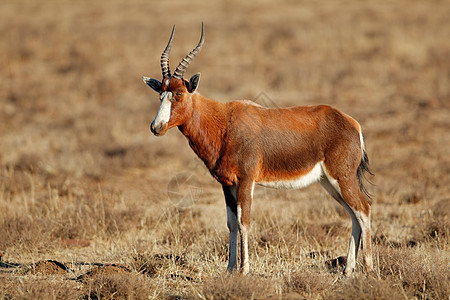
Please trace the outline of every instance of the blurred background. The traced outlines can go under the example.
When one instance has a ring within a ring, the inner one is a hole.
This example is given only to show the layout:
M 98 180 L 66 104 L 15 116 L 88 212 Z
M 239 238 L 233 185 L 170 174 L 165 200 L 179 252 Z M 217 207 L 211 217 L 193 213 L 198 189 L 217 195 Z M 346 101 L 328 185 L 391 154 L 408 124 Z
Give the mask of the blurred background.
M 160 56 L 168 40 L 172 26 L 177 25 L 170 61 L 172 70 L 197 43 L 201 33 L 201 21 L 205 23 L 206 42 L 201 52 L 190 65 L 185 78 L 201 71 L 200 94 L 217 100 L 256 99 L 262 95 L 278 106 L 329 104 L 339 108 L 359 121 L 362 127 L 372 170 L 376 174 L 368 188 L 374 196 L 374 237 L 407 243 L 418 222 L 440 219 L 440 230 L 446 234 L 443 244 L 448 252 L 448 231 L 450 150 L 450 2 L 445 0 L 415 1 L 268 1 L 107 1 L 45 1 L 5 0 L 0 5 L 0 227 L 7 233 L 0 243 L 0 250 L 16 261 L 40 257 L 37 253 L 60 256 L 66 259 L 76 250 L 54 252 L 59 246 L 54 240 L 73 238 L 103 241 L 123 239 L 124 243 L 132 241 L 137 248 L 158 249 L 158 233 L 150 230 L 160 214 L 167 216 L 169 182 L 181 172 L 193 173 L 202 192 L 196 194 L 193 208 L 204 222 L 202 226 L 216 228 L 226 238 L 225 208 L 220 186 L 208 174 L 177 129 L 173 129 L 164 137 L 154 137 L 148 129 L 159 107 L 158 95 L 141 82 L 142 75 L 161 79 Z M 278 199 L 297 205 L 294 199 L 313 200 L 328 196 L 314 185 L 303 192 L 288 193 L 258 190 L 255 197 L 256 216 L 265 214 L 263 206 Z M 109 247 L 102 251 L 84 252 L 87 259 L 116 260 Z M 346 249 L 348 232 L 344 231 L 344 236 L 339 249 Z M 345 228 L 349 229 L 347 215 L 338 213 L 335 217 L 345 219 Z M 334 202 L 321 201 L 336 211 Z M 317 212 L 316 221 L 325 214 Z
M 1 6 L 1 77 L 0 86 L 1 148 L 0 163 L 2 167 L 31 171 L 47 177 L 102 179 L 125 168 L 150 168 L 163 160 L 193 160 L 183 137 L 175 130 L 162 139 L 151 136 L 148 129 L 159 105 L 157 95 L 140 81 L 143 75 L 161 79 L 159 57 L 169 37 L 172 24 L 178 24 L 170 60 L 172 68 L 197 44 L 203 20 L 206 28 L 206 43 L 201 53 L 190 66 L 186 78 L 201 70 L 202 75 L 199 93 L 218 100 L 255 99 L 262 91 L 279 106 L 331 104 L 354 116 L 362 125 L 374 171 L 382 178 L 404 175 L 400 182 L 379 181 L 376 186 L 387 185 L 389 189 L 410 189 L 424 191 L 424 181 L 441 182 L 444 175 L 448 175 L 450 71 L 450 31 L 448 22 L 449 4 L 445 1 L 414 2 L 394 1 L 360 3 L 356 1 L 314 3 L 307 1 L 286 1 L 276 5 L 269 1 L 245 4 L 237 1 L 225 1 L 206 3 L 199 1 L 160 3 L 130 1 L 126 3 L 45 1 L 6 1 Z

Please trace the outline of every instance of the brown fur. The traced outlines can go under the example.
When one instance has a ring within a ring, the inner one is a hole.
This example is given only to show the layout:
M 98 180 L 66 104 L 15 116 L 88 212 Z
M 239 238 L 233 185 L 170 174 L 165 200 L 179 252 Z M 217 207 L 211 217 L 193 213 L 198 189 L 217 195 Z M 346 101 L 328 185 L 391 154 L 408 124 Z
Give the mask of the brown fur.
M 355 174 L 361 160 L 361 150 L 358 131 L 341 112 L 331 107 L 322 105 L 316 106 L 285 108 L 266 108 L 250 104 L 244 101 L 235 101 L 227 103 L 220 103 L 204 97 L 197 93 L 188 99 L 184 99 L 180 108 L 174 106 L 168 128 L 178 126 L 181 132 L 186 136 L 192 149 L 202 160 L 215 178 L 223 185 L 237 185 L 240 177 L 251 177 L 255 182 L 293 179 L 308 172 L 318 161 L 324 161 L 331 175 L 336 179 L 351 172 Z M 182 115 L 177 112 L 182 111 Z

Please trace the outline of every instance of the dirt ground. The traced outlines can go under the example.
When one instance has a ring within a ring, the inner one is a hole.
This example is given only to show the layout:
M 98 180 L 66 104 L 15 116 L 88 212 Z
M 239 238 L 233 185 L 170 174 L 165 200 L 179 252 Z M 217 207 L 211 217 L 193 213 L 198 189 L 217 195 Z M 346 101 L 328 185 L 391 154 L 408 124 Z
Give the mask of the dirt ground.
M 44 1 L 7 0 L 0 3 L 0 239 L 0 299 L 194 298 L 323 299 L 448 299 L 450 292 L 449 212 L 450 208 L 450 1 L 276 1 L 125 1 Z M 159 138 L 148 130 L 159 106 L 158 96 L 141 81 L 142 75 L 161 79 L 160 57 L 174 23 L 177 27 L 171 55 L 171 69 L 197 44 L 203 20 L 206 33 L 205 46 L 186 72 L 186 78 L 201 71 L 200 94 L 222 101 L 248 99 L 269 106 L 327 104 L 337 107 L 361 122 L 373 176 L 367 186 L 374 197 L 372 223 L 375 271 L 365 275 L 359 258 L 356 274 L 350 278 L 341 276 L 352 225 L 347 213 L 317 185 L 291 192 L 259 188 L 255 189 L 249 245 L 250 275 L 227 274 L 228 237 L 225 204 L 221 186 L 212 178 L 176 128 Z

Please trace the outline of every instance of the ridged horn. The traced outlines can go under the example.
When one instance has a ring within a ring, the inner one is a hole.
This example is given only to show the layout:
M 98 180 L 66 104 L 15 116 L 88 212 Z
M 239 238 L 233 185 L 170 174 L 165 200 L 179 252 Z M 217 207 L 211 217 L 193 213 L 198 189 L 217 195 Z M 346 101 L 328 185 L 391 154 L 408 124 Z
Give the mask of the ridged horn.
M 186 70 L 193 59 L 199 53 L 202 48 L 204 41 L 204 25 L 202 21 L 202 30 L 200 40 L 197 46 L 181 61 L 177 67 L 173 76 L 175 78 L 182 79 Z
M 161 56 L 161 66 L 163 78 L 168 77 L 170 77 L 169 56 L 171 50 L 174 33 L 175 29 L 175 25 L 174 24 L 172 31 L 169 41 L 166 47 Z

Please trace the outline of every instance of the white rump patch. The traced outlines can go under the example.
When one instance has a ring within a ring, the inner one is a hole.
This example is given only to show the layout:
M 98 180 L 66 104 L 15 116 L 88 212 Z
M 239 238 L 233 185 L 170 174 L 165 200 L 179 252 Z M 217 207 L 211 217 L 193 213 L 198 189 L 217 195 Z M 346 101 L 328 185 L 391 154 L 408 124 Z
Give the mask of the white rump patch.
M 360 130 L 360 140 L 361 150 L 363 154 L 365 151 L 365 147 L 362 133 Z
M 256 184 L 266 187 L 274 188 L 279 189 L 300 189 L 305 187 L 315 182 L 319 181 L 323 173 L 322 169 L 323 162 L 319 162 L 307 173 L 297 178 L 292 180 L 288 180 L 263 182 L 259 182 Z

